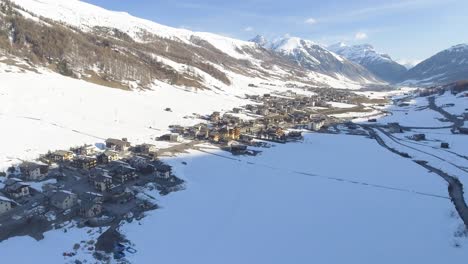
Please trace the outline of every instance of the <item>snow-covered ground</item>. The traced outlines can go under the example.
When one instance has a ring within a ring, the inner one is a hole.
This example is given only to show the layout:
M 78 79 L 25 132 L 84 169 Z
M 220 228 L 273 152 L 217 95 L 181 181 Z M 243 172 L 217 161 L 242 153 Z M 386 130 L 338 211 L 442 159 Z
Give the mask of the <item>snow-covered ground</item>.
M 222 157 L 195 152 L 168 160 L 176 169 L 176 173 L 188 181 L 187 190 L 161 199 L 163 209 L 151 213 L 139 223 L 124 226 L 122 230 L 135 244 L 138 253 L 128 258 L 135 263 L 141 263 L 148 259 L 154 259 L 166 263 L 344 263 L 435 263 L 459 261 L 468 257 L 467 250 L 452 247 L 456 240 L 451 236 L 461 222 L 450 216 L 454 208 L 448 199 L 417 194 L 421 192 L 429 195 L 446 196 L 446 184 L 436 175 L 428 172 L 409 160 L 400 158 L 389 152 L 383 151 L 377 143 L 364 137 L 313 134 L 308 136 L 304 143 L 281 145 L 265 150 L 261 156 L 248 158 L 235 158 L 222 152 L 208 151 L 227 157 Z
M 15 263 L 19 264 L 40 263 L 58 264 L 66 263 L 75 264 L 75 260 L 79 260 L 83 263 L 94 263 L 93 250 L 89 250 L 94 244 L 101 233 L 107 229 L 102 230 L 87 228 L 77 229 L 75 223 L 70 223 L 62 228 L 47 232 L 44 238 L 39 242 L 30 237 L 15 237 L 1 243 L 0 249 L 0 253 L 3 257 L 4 263 Z M 77 255 L 73 257 L 65 257 L 62 253 L 73 253 Z M 78 249 L 74 249 L 75 243 L 80 245 Z
M 436 104 L 442 106 L 444 106 L 444 110 L 454 115 L 461 115 L 464 113 L 468 113 L 467 108 L 468 110 L 468 97 L 464 97 L 452 95 L 450 92 L 446 92 L 444 95 L 436 97 Z
M 378 120 L 380 123 L 384 124 L 393 122 L 397 122 L 404 126 L 417 127 L 439 127 L 450 126 L 451 123 L 439 121 L 445 118 L 439 113 L 428 108 L 428 103 L 427 98 L 423 97 L 418 97 L 408 102 L 409 106 L 400 107 L 395 105 L 390 106 L 386 110 L 392 113 L 391 115 L 388 115 Z

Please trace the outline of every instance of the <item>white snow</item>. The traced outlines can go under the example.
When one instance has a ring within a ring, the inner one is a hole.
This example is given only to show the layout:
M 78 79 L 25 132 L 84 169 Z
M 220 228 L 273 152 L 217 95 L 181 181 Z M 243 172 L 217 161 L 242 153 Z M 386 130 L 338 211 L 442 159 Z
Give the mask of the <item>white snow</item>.
M 264 151 L 260 157 L 238 158 L 222 152 L 206 151 L 226 156 L 226 158 L 197 152 L 166 160 L 176 167 L 175 173 L 188 181 L 186 191 L 160 198 L 164 208 L 148 214 L 141 222 L 123 226 L 122 230 L 134 244 L 139 253 L 129 256 L 129 260 L 139 264 L 151 258 L 166 263 L 348 263 L 404 263 L 408 262 L 435 263 L 458 261 L 468 256 L 466 250 L 453 248 L 454 239 L 452 235 L 461 221 L 448 216 L 454 208 L 448 199 L 415 194 L 421 192 L 431 195 L 446 197 L 446 185 L 437 175 L 431 174 L 411 161 L 397 157 L 388 151 L 384 151 L 372 140 L 362 137 L 314 134 L 306 137 L 305 143 L 281 145 Z M 466 246 L 466 239 L 459 242 Z M 334 159 L 337 164 L 329 164 Z M 187 166 L 180 164 L 187 161 Z

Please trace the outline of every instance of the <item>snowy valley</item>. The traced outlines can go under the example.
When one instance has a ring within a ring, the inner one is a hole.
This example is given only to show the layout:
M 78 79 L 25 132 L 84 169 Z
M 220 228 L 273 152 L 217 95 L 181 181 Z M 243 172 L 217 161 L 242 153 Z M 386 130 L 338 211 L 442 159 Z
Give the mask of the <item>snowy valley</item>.
M 0 254 L 6 263 L 265 263 L 431 263 L 461 262 L 468 257 L 468 208 L 464 191 L 468 185 L 468 85 L 461 70 L 436 65 L 463 65 L 466 56 L 464 45 L 441 53 L 456 61 L 436 56 L 406 72 L 386 54 L 380 54 L 370 45 L 348 46 L 341 44 L 328 47 L 301 38 L 287 37 L 269 41 L 260 36 L 248 42 L 218 35 L 168 27 L 124 13 L 111 11 L 76 0 L 0 0 L 0 208 Z M 436 83 L 420 79 L 436 80 L 426 68 L 441 76 Z M 48 50 L 48 40 L 59 44 Z M 47 36 L 38 37 L 32 28 Z M 413 76 L 403 83 L 404 76 Z

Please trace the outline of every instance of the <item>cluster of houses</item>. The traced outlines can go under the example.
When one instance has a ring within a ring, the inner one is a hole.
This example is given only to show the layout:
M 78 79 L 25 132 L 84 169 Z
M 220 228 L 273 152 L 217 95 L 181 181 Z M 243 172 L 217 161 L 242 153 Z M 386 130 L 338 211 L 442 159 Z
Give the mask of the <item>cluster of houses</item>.
M 208 141 L 215 144 L 219 144 L 231 146 L 235 146 L 233 152 L 239 152 L 239 148 L 243 149 L 242 145 L 251 145 L 254 139 L 259 139 L 278 142 L 284 142 L 300 138 L 297 132 L 287 133 L 288 129 L 308 129 L 314 131 L 320 131 L 327 123 L 327 117 L 319 114 L 312 109 L 316 106 L 322 105 L 321 100 L 314 96 L 302 96 L 289 92 L 289 96 L 274 96 L 267 94 L 262 96 L 256 95 L 251 96 L 247 95 L 248 99 L 255 102 L 242 108 L 235 108 L 229 113 L 214 112 L 210 115 L 203 117 L 207 123 L 202 123 L 189 127 L 184 127 L 175 125 L 170 127 L 172 134 L 165 135 L 159 139 L 173 142 L 177 140 L 174 135 L 189 139 Z
M 135 195 L 128 190 L 133 186 L 140 177 L 161 181 L 174 181 L 171 167 L 157 160 L 156 146 L 149 144 L 144 144 L 132 147 L 126 139 L 107 139 L 105 143 L 105 149 L 98 149 L 94 146 L 88 145 L 78 147 L 67 150 L 61 150 L 50 152 L 43 156 L 36 162 L 26 162 L 8 169 L 8 176 L 0 186 L 0 215 L 4 214 L 23 205 L 29 204 L 33 201 L 40 201 L 42 206 L 48 206 L 61 213 L 71 211 L 83 217 L 89 218 L 99 216 L 103 211 L 105 200 L 114 197 L 120 197 L 126 194 Z M 52 183 L 44 184 L 41 191 L 30 187 L 35 183 L 39 183 L 54 179 Z M 85 180 L 81 181 L 72 181 L 69 185 L 66 180 L 72 177 Z M 143 183 L 150 181 L 146 179 Z

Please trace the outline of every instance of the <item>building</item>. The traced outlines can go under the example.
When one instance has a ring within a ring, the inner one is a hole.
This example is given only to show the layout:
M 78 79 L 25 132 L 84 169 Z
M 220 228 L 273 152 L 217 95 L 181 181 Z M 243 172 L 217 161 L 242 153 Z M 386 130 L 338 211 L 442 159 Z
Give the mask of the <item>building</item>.
M 50 203 L 54 206 L 59 209 L 64 210 L 70 209 L 76 205 L 78 201 L 78 196 L 75 194 L 69 191 L 59 190 L 61 191 L 54 192 L 50 198 Z
M 125 138 L 121 140 L 117 139 L 110 138 L 106 140 L 106 148 L 117 151 L 122 152 L 122 151 L 126 151 L 130 148 L 131 144 Z
M 83 145 L 85 146 L 76 147 L 78 148 L 73 148 L 72 151 L 73 152 L 77 155 L 87 156 L 91 156 L 95 154 L 96 152 L 96 147 L 92 145 Z
M 120 159 L 118 152 L 110 150 L 107 150 L 102 153 L 98 155 L 97 156 L 97 162 L 100 164 L 107 164 L 113 161 L 116 161 Z
M 27 180 L 28 181 L 36 181 L 44 179 L 47 175 L 48 171 L 48 165 L 46 165 L 30 162 L 25 162 L 19 166 L 20 171 L 23 179 Z
M 89 218 L 97 217 L 98 216 L 102 213 L 103 209 L 103 196 L 100 194 L 90 192 L 86 192 L 79 196 L 79 203 L 80 207 L 79 212 L 82 217 Z
M 426 135 L 424 134 L 416 134 L 412 136 L 412 139 L 416 141 L 422 141 L 426 140 Z
M 388 123 L 388 131 L 391 133 L 403 133 L 403 129 L 402 128 L 399 124 L 400 123 Z
M 50 159 L 51 157 L 52 161 L 59 162 L 71 161 L 73 159 L 74 155 L 74 153 L 70 151 L 60 150 L 59 150 L 50 154 Z
M 142 153 L 144 154 L 151 155 L 155 156 L 157 152 L 157 147 L 155 145 L 149 144 L 142 144 L 137 146 L 136 147 L 136 152 Z
M 464 126 L 466 127 L 461 127 L 459 128 L 459 132 L 462 134 L 468 134 L 468 126 Z
M 170 133 L 170 137 L 169 141 L 172 142 L 179 142 L 181 137 L 180 136 L 180 135 L 176 133 L 172 133 L 171 135 Z
M 15 202 L 5 197 L 0 195 L 0 215 L 1 215 L 11 210 L 13 205 Z
M 97 159 L 93 157 L 81 156 L 79 156 L 73 160 L 73 166 L 80 169 L 84 169 L 88 170 L 96 167 L 97 165 Z
M 93 185 L 96 190 L 100 192 L 105 192 L 109 191 L 112 187 L 113 182 L 112 178 L 108 173 L 107 171 L 103 171 L 99 172 L 95 173 L 97 174 L 90 175 L 90 179 L 89 180 Z
M 114 183 L 124 184 L 125 183 L 129 181 L 133 180 L 137 178 L 136 169 L 131 166 L 127 163 L 120 161 L 114 161 L 109 164 L 109 175 L 111 175 Z
M 6 186 L 5 189 L 8 194 L 9 195 L 13 198 L 15 199 L 19 199 L 30 195 L 30 185 L 25 183 L 21 181 L 20 181 L 10 185 Z
M 243 155 L 247 153 L 248 147 L 246 145 L 238 144 L 231 144 L 230 149 L 231 152 L 236 155 Z
M 313 120 L 309 123 L 308 128 L 310 130 L 314 131 L 318 131 L 325 125 L 325 121 L 322 119 L 315 119 L 317 120 Z
M 170 166 L 166 165 L 160 165 L 156 170 L 156 175 L 158 178 L 169 179 L 171 175 L 172 169 Z

